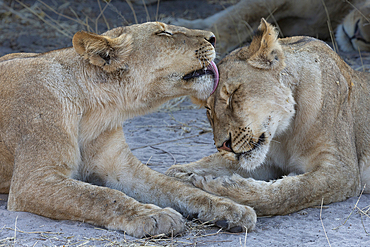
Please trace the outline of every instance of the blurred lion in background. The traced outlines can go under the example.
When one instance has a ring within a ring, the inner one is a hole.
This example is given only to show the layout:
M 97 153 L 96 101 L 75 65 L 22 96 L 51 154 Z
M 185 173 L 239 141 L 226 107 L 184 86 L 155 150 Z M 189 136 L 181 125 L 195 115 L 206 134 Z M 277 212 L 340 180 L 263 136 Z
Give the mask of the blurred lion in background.
M 324 40 L 331 41 L 336 40 L 337 45 L 334 43 L 335 48 L 339 47 L 341 51 L 370 51 L 370 28 L 369 23 L 370 5 L 370 1 L 366 0 L 339 1 L 337 0 L 305 0 L 301 1 L 289 0 L 241 0 L 236 4 L 227 8 L 220 12 L 205 19 L 190 20 L 180 19 L 169 21 L 173 24 L 193 28 L 210 30 L 216 34 L 217 40 L 217 48 L 218 54 L 222 57 L 227 53 L 251 39 L 254 31 L 259 24 L 262 17 L 275 24 L 278 28 L 280 36 L 284 37 L 301 35 L 310 36 Z

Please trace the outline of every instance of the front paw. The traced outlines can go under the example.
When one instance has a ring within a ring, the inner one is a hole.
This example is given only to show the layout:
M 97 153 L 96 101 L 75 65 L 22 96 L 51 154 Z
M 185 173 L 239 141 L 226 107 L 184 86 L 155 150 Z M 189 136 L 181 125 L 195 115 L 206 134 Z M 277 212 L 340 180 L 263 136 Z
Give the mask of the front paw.
M 154 205 L 146 204 L 145 208 L 141 208 L 139 213 L 133 217 L 129 220 L 127 220 L 127 215 L 123 215 L 122 217 L 116 217 L 112 220 L 108 226 L 109 229 L 123 230 L 128 234 L 139 238 L 147 236 L 155 236 L 161 234 L 171 235 L 175 235 L 185 230 L 185 221 L 181 214 L 171 208 L 160 208 Z
M 243 232 L 247 231 L 249 232 L 254 229 L 257 220 L 257 216 L 255 212 L 251 207 L 239 204 L 232 201 L 226 198 L 216 197 L 218 199 L 214 199 L 209 203 L 210 208 L 208 210 L 201 213 L 198 216 L 199 219 L 208 220 L 212 222 L 217 226 L 231 232 Z
M 174 177 L 181 180 L 182 181 L 187 182 L 191 182 L 191 179 L 193 175 L 194 177 L 194 172 L 184 165 L 173 165 L 164 173 L 169 176 Z
M 222 177 L 223 178 L 216 178 L 210 175 L 204 176 L 195 175 L 191 176 L 190 181 L 193 185 L 201 189 L 216 195 L 224 195 L 225 188 L 223 182 L 226 180 Z
M 245 179 L 242 178 L 238 175 L 228 176 L 214 177 L 210 175 L 205 176 L 201 176 L 194 174 L 190 179 L 192 184 L 197 187 L 213 194 L 221 196 L 230 196 L 230 194 L 233 190 L 237 190 L 240 186 L 245 184 Z

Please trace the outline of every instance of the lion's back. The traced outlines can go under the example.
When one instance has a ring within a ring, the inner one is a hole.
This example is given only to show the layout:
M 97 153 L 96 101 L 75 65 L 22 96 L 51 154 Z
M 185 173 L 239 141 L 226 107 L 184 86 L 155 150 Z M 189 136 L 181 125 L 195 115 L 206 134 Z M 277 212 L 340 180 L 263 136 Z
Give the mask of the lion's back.
M 38 53 L 11 53 L 6 55 L 5 55 L 1 57 L 0 58 L 0 63 L 4 61 L 8 61 L 13 59 L 22 58 L 27 58 L 34 57 L 38 55 Z
M 310 52 L 311 53 L 317 53 L 317 52 L 321 53 L 323 52 L 327 54 L 334 52 L 332 48 L 326 43 L 325 42 L 315 38 L 307 36 L 293 36 L 295 37 L 291 37 L 279 39 L 279 42 L 282 46 L 285 52 L 294 52 L 296 53 L 300 51 L 306 50 Z

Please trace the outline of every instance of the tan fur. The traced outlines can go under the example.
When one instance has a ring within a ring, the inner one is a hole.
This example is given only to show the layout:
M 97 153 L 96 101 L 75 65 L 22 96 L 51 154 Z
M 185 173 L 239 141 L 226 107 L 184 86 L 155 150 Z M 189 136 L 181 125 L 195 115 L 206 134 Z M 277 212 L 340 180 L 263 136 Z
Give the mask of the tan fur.
M 344 51 L 352 50 L 370 51 L 370 44 L 361 41 L 370 42 L 370 34 L 368 23 L 370 8 L 368 4 L 362 7 L 369 0 L 355 0 L 349 1 L 327 0 L 301 0 L 298 2 L 294 0 L 242 0 L 240 2 L 216 14 L 205 19 L 191 20 L 179 19 L 170 22 L 174 24 L 191 28 L 197 28 L 210 30 L 215 33 L 218 41 L 217 46 L 218 54 L 222 57 L 228 52 L 239 46 L 251 38 L 262 17 L 266 18 L 271 22 L 277 24 L 280 31 L 280 35 L 284 37 L 304 35 L 331 41 L 334 37 L 330 34 L 330 30 L 335 31 L 338 25 L 342 23 L 344 25 L 349 37 L 353 36 L 357 21 L 360 20 L 358 27 L 359 31 L 357 36 L 349 43 L 348 38 L 342 31 L 341 27 L 337 29 L 337 42 Z M 345 18 L 348 13 L 349 16 Z
M 185 165 L 175 165 L 168 170 L 167 174 L 191 182 L 196 186 L 216 195 L 224 196 L 242 204 L 252 206 L 259 215 L 269 215 L 286 214 L 315 205 L 320 205 L 322 200 L 326 204 L 343 200 L 358 195 L 365 186 L 365 192 L 370 193 L 370 128 L 368 122 L 370 107 L 370 74 L 353 70 L 324 42 L 308 37 L 295 37 L 275 40 L 274 28 L 263 20 L 251 46 L 239 49 L 227 56 L 219 63 L 220 75 L 220 83 L 218 89 L 207 101 L 207 114 L 213 128 L 215 144 L 219 152 L 196 162 Z M 257 44 L 264 45 L 266 38 L 268 46 L 261 50 L 252 46 Z M 271 61 L 271 54 L 276 54 L 269 69 L 266 65 L 266 61 Z M 255 57 L 259 58 L 257 62 L 250 63 Z
M 121 125 L 125 119 L 151 111 L 169 99 L 184 95 L 189 95 L 199 100 L 205 100 L 211 93 L 214 87 L 214 78 L 210 75 L 184 80 L 182 76 L 205 67 L 215 58 L 215 52 L 210 40 L 214 34 L 210 32 L 185 29 L 156 22 L 117 28 L 100 35 L 79 31 L 73 38 L 73 47 L 40 54 L 11 54 L 0 58 L 0 193 L 9 193 L 7 208 L 13 211 L 25 211 L 56 219 L 78 220 L 106 227 L 125 231 L 129 234 L 138 237 L 172 232 L 176 234 L 184 229 L 184 219 L 175 209 L 186 215 L 195 216 L 205 221 L 214 221 L 217 225 L 232 231 L 241 231 L 245 225 L 249 231 L 255 226 L 256 214 L 251 208 L 237 204 L 228 199 L 216 197 L 175 179 L 153 171 L 134 157 L 125 141 Z
M 366 3 L 357 9 L 355 9 L 348 14 L 344 19 L 342 23 L 337 27 L 336 32 L 336 39 L 341 50 L 346 51 L 370 51 L 370 1 L 366 1 Z

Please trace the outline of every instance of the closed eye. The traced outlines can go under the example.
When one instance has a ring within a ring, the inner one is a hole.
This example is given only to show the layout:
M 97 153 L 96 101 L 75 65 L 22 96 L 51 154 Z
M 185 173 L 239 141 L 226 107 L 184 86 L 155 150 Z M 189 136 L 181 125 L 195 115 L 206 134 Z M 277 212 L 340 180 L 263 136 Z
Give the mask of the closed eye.
M 232 108 L 232 101 L 233 97 L 236 92 L 240 87 L 240 86 L 232 92 L 228 100 L 228 106 Z
M 155 34 L 162 36 L 172 36 L 172 33 L 164 30 L 158 32 Z
M 232 107 L 232 99 L 234 95 L 237 90 L 235 90 L 230 96 L 228 100 L 228 106 L 231 107 Z

